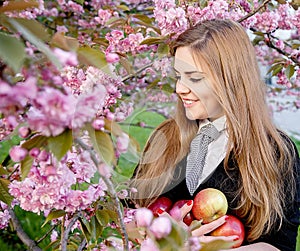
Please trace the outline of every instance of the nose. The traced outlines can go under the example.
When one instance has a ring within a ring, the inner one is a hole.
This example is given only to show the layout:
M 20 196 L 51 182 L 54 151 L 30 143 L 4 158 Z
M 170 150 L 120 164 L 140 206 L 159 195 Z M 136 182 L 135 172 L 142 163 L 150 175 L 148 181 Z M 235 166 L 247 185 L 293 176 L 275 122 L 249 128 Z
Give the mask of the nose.
M 179 80 L 178 80 L 176 84 L 176 93 L 179 94 L 186 94 L 190 92 L 191 90 Z

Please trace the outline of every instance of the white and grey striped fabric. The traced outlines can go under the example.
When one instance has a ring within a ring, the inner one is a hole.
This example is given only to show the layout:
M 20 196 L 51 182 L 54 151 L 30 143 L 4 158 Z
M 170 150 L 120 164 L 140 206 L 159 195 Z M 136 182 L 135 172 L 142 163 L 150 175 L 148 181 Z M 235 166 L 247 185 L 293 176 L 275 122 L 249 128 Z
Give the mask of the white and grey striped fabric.
M 192 141 L 190 147 L 190 151 L 187 158 L 186 175 L 186 183 L 188 188 L 191 195 L 193 195 L 198 185 L 199 179 L 201 178 L 202 174 L 208 147 L 210 143 L 219 137 L 220 133 L 213 124 L 209 124 L 202 127 L 200 131 Z

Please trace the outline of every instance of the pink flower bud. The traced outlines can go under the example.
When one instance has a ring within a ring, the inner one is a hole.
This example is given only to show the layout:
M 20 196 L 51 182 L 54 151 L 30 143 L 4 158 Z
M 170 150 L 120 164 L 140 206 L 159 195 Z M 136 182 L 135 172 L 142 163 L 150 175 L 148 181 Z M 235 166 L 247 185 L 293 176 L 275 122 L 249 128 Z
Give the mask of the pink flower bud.
M 49 154 L 46 150 L 42 150 L 39 154 L 37 158 L 38 158 L 39 161 L 47 161 L 48 160 Z
M 160 239 L 167 236 L 171 231 L 172 229 L 172 224 L 169 218 L 162 216 L 153 220 L 153 221 L 150 227 L 150 230 L 157 239 Z
M 57 174 L 57 169 L 55 167 L 51 165 L 47 165 L 47 166 L 45 170 L 45 174 L 46 176 L 55 175 Z
M 126 152 L 129 145 L 129 136 L 127 134 L 123 133 L 122 134 L 122 135 L 117 138 L 117 148 L 120 153 L 122 153 Z
M 19 162 L 23 160 L 26 156 L 28 152 L 27 149 L 23 148 L 19 146 L 14 146 L 10 149 L 9 153 L 11 158 L 14 162 Z
M 98 166 L 98 170 L 101 176 L 108 178 L 111 176 L 111 169 L 107 164 L 103 163 L 102 163 Z
M 25 138 L 28 137 L 31 131 L 30 128 L 23 126 L 24 127 L 20 127 L 18 131 L 19 135 L 21 138 Z
M 140 251 L 159 251 L 159 250 L 158 246 L 154 243 L 152 239 L 148 238 L 144 240 L 141 244 Z
M 113 53 L 106 53 L 106 61 L 109 63 L 115 63 L 119 61 L 120 59 L 118 55 L 119 54 Z
M 93 121 L 92 125 L 94 129 L 99 130 L 103 130 L 105 123 L 103 119 L 97 119 Z
M 152 211 L 146 208 L 140 208 L 136 210 L 135 219 L 136 219 L 136 223 L 138 227 L 146 227 L 150 226 L 151 223 L 153 218 L 153 214 Z
M 35 158 L 39 155 L 40 151 L 41 150 L 37 148 L 33 148 L 29 151 L 29 155 L 34 158 Z

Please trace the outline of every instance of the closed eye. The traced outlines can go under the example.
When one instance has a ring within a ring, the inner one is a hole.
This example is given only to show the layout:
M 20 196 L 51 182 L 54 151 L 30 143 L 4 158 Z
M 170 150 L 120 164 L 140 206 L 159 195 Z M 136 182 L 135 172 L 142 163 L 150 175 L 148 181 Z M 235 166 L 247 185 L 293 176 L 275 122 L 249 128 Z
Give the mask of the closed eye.
M 189 80 L 194 83 L 199 82 L 203 79 L 203 77 L 201 78 L 190 78 Z

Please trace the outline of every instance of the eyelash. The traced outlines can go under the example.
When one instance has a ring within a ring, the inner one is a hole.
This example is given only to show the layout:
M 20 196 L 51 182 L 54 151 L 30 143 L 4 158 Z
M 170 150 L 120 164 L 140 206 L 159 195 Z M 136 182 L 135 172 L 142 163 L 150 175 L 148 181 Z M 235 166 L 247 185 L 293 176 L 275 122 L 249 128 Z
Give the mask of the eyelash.
M 190 78 L 189 80 L 194 83 L 201 81 L 203 78 Z M 177 81 L 181 79 L 181 76 L 177 75 L 176 74 L 175 78 Z

